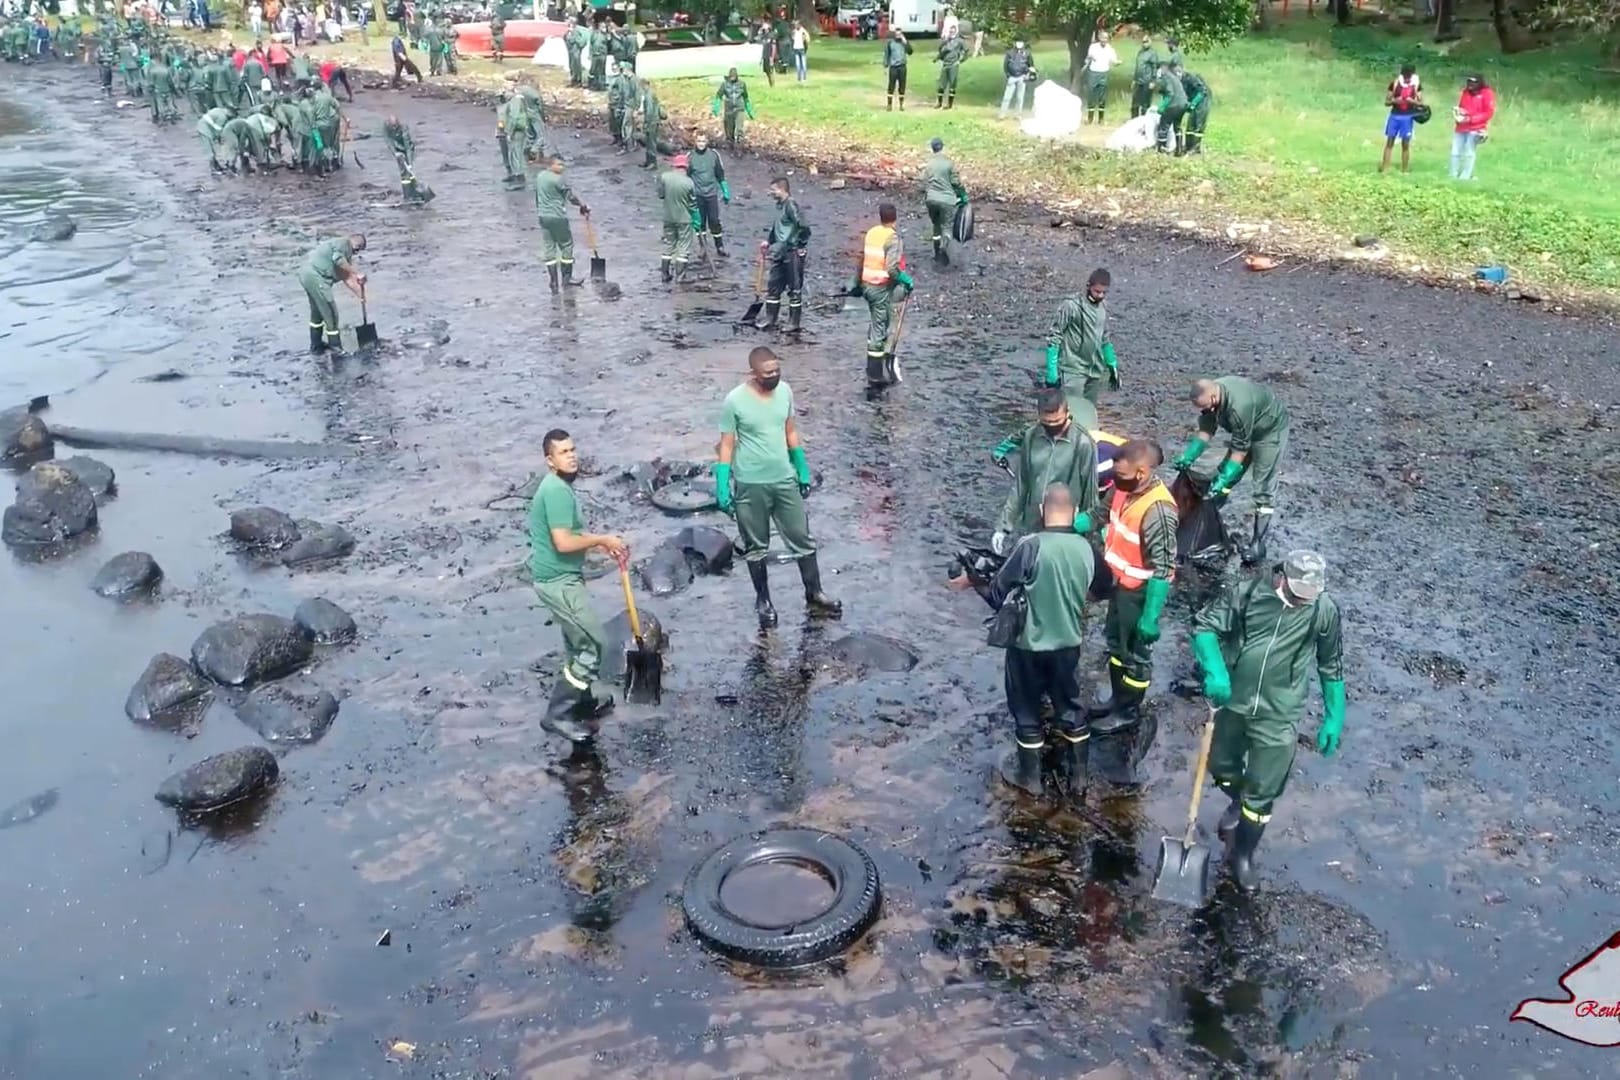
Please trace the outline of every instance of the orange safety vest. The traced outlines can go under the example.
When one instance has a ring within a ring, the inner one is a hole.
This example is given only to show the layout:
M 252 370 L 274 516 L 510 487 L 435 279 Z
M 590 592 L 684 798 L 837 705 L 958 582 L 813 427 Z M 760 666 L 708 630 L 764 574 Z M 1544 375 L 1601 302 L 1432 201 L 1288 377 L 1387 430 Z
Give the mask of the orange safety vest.
M 1113 571 L 1117 587 L 1133 591 L 1139 589 L 1154 576 L 1155 571 L 1145 566 L 1141 546 L 1140 530 L 1147 511 L 1160 502 L 1174 504 L 1174 499 L 1161 481 L 1128 506 L 1129 493 L 1116 490 L 1110 505 L 1109 529 L 1104 555 L 1105 562 Z
M 890 238 L 896 235 L 896 230 L 888 226 L 880 224 L 871 228 L 865 233 L 861 280 L 863 284 L 880 287 L 890 284 L 890 275 L 886 267 L 885 248 Z M 903 255 L 899 267 L 904 268 Z

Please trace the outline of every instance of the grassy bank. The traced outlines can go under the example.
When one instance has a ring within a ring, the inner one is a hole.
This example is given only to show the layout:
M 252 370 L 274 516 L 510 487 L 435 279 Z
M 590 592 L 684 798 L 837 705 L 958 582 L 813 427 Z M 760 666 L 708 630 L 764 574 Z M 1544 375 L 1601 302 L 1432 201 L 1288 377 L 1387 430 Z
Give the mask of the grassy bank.
M 825 167 L 868 162 L 889 170 L 913 168 L 936 133 L 945 139 L 970 188 L 1167 224 L 1194 222 L 1200 231 L 1219 232 L 1233 222 L 1273 224 L 1259 244 L 1273 250 L 1321 253 L 1346 250 L 1353 234 L 1372 233 L 1388 244 L 1392 268 L 1428 274 L 1466 273 L 1482 263 L 1506 263 L 1517 281 L 1620 300 L 1620 84 L 1600 73 L 1596 45 L 1579 43 L 1503 58 L 1486 24 L 1444 54 L 1418 33 L 1363 27 L 1334 31 L 1325 21 L 1298 18 L 1268 34 L 1251 36 L 1187 62 L 1212 85 L 1215 98 L 1205 156 L 1175 160 L 1158 155 L 1120 156 L 1098 150 L 1106 131 L 1128 116 L 1129 63 L 1136 46 L 1123 41 L 1106 128 L 1085 127 L 1075 144 L 1039 145 L 996 116 L 1002 85 L 999 53 L 965 63 L 955 110 L 935 111 L 932 43 L 919 40 L 907 112 L 885 112 L 876 44 L 826 40 L 812 45 L 810 83 L 797 85 L 790 74 L 769 87 L 757 68 L 745 73 L 761 121 L 751 129 L 755 144 L 818 161 Z M 1382 87 L 1405 59 L 1416 61 L 1437 118 L 1417 133 L 1412 174 L 1377 174 L 1384 118 Z M 1449 180 L 1450 112 L 1466 70 L 1482 69 L 1496 88 L 1499 112 L 1470 184 Z M 693 80 L 660 84 L 660 96 L 679 122 L 705 124 L 712 84 Z M 1045 74 L 1062 78 L 1067 58 L 1061 41 L 1037 43 L 1037 63 Z M 495 70 L 476 59 L 465 66 L 475 77 Z M 557 73 L 542 70 L 542 82 L 555 85 Z

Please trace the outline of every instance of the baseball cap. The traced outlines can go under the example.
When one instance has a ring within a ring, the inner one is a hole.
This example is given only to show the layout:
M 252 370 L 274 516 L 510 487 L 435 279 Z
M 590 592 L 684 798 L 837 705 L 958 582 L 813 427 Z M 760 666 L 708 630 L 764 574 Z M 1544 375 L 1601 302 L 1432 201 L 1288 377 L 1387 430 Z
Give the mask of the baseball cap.
M 1298 549 L 1288 553 L 1283 564 L 1283 574 L 1290 592 L 1302 600 L 1313 600 L 1325 589 L 1326 565 L 1324 557 L 1313 550 Z

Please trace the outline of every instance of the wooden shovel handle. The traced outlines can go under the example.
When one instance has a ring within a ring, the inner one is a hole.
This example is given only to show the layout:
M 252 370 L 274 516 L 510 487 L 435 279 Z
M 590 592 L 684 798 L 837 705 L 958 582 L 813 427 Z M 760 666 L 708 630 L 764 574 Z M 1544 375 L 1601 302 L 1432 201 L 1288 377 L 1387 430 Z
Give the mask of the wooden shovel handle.
M 756 264 L 756 271 L 754 281 L 754 290 L 757 295 L 763 293 L 765 284 L 765 252 L 762 250 L 759 255 Z
M 1212 744 L 1216 712 L 1212 706 L 1209 711 L 1202 735 L 1200 749 L 1195 768 L 1193 790 L 1184 845 L 1190 849 L 1193 841 L 1202 794 L 1202 787 Z
M 633 596 L 627 560 L 621 560 L 619 564 L 620 574 L 632 636 L 640 648 L 642 640 L 642 634 L 641 627 Z
M 362 323 L 369 323 L 369 319 L 367 309 L 366 286 L 363 281 L 360 286 L 360 297 L 362 305 Z
M 588 245 L 591 249 L 594 257 L 596 255 L 597 247 L 597 243 L 593 225 L 590 216 L 586 215 L 583 219 L 584 228 Z

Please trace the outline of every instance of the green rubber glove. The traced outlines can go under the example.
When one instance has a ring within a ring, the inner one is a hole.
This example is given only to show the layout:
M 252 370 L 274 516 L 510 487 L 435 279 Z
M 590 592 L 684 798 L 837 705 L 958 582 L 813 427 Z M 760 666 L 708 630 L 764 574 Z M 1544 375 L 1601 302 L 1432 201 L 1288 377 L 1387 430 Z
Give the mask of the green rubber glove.
M 1208 441 L 1200 437 L 1194 437 L 1188 444 L 1182 453 L 1173 463 L 1173 468 L 1178 471 L 1183 471 L 1191 468 L 1198 460 L 1208 446 Z
M 1158 110 L 1162 115 L 1167 109 L 1170 101 L 1170 97 L 1167 93 L 1162 95 L 1159 104 Z
M 1049 386 L 1055 386 L 1060 385 L 1060 379 L 1058 361 L 1060 349 L 1058 345 L 1054 343 L 1047 346 L 1045 357 L 1045 383 Z
M 1203 99 L 1203 94 L 1197 94 L 1188 102 L 1188 111 L 1194 110 Z
M 1021 447 L 1022 439 L 1022 434 L 1013 434 L 1003 439 L 991 452 L 993 462 L 1000 465 Z
M 689 218 L 694 232 L 703 232 L 701 215 L 698 211 L 694 210 Z
M 729 205 L 731 198 L 730 190 L 727 182 L 722 179 L 719 184 L 723 202 Z
M 1108 370 L 1109 387 L 1114 390 L 1119 390 L 1121 385 L 1120 377 L 1118 371 L 1117 358 L 1112 342 L 1104 342 L 1101 347 L 1101 356 Z
M 1092 530 L 1093 522 L 1091 516 L 1088 512 L 1081 512 L 1076 514 L 1073 524 L 1073 528 L 1075 532 L 1083 535 L 1088 533 Z
M 908 293 L 914 289 L 914 281 L 910 275 L 905 270 L 900 270 L 895 273 L 894 277 L 895 281 L 906 289 Z
M 318 131 L 312 132 L 312 137 L 315 147 L 318 152 L 324 150 L 324 144 L 320 134 Z
M 1223 498 L 1229 495 L 1231 488 L 1242 475 L 1244 467 L 1242 463 L 1228 458 L 1221 465 L 1209 490 L 1210 496 L 1218 498 Z
M 716 489 L 718 508 L 725 513 L 731 513 L 733 504 L 732 481 L 732 465 L 717 461 L 713 467 Z
M 1156 642 L 1160 637 L 1160 617 L 1170 594 L 1171 584 L 1168 579 L 1152 578 L 1147 581 L 1144 588 L 1144 606 L 1134 628 L 1134 636 L 1138 641 L 1149 644 Z
M 711 117 L 718 117 L 721 109 L 721 103 L 718 97 L 711 102 Z
M 745 112 L 750 120 L 756 119 L 755 113 L 752 104 L 750 103 L 745 106 Z
M 812 477 L 805 452 L 801 446 L 789 448 L 788 455 L 791 463 L 802 495 L 808 494 L 811 486 Z
M 1323 680 L 1322 687 L 1324 702 L 1324 717 L 1317 739 L 1317 747 L 1324 757 L 1330 757 L 1339 749 L 1346 701 L 1344 680 Z
M 1203 688 L 1206 699 L 1215 707 L 1222 707 L 1230 701 L 1232 691 L 1229 674 L 1215 633 L 1206 631 L 1194 634 L 1192 641 L 1193 650 L 1204 674 Z

